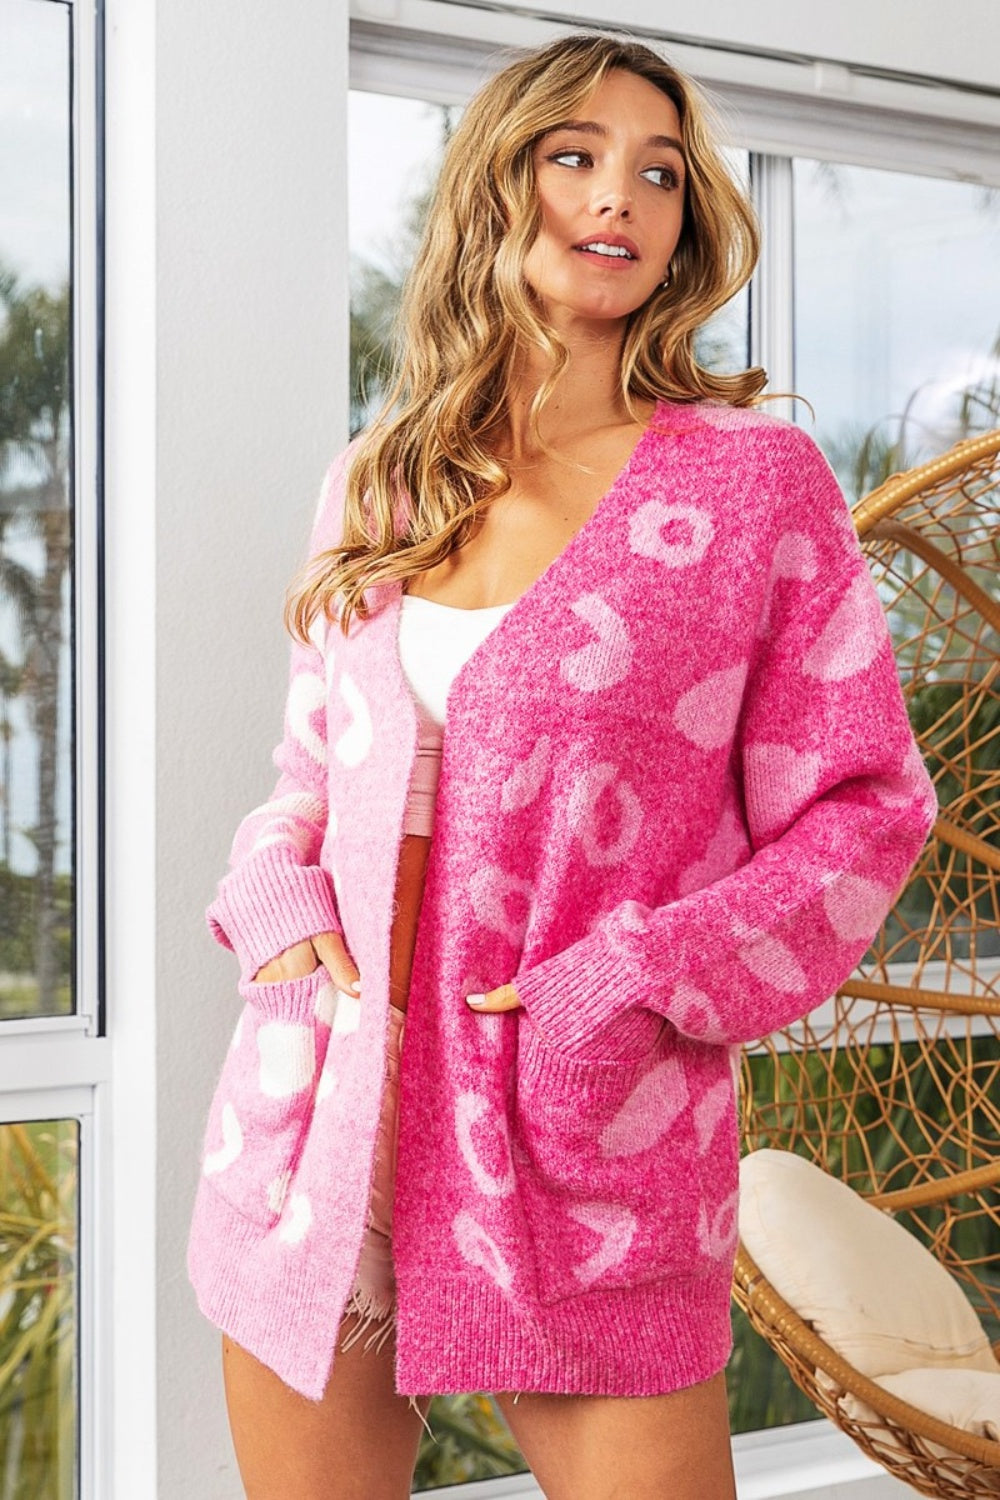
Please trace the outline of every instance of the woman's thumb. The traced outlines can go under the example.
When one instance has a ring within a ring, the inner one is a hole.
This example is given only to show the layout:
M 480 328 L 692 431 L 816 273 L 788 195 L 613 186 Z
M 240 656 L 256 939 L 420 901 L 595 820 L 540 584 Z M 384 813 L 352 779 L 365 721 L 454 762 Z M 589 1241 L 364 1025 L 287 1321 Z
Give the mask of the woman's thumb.
M 358 968 L 347 951 L 342 937 L 339 933 L 329 932 L 316 935 L 311 939 L 318 958 L 327 970 L 337 987 L 355 994 L 360 993 L 360 977 Z

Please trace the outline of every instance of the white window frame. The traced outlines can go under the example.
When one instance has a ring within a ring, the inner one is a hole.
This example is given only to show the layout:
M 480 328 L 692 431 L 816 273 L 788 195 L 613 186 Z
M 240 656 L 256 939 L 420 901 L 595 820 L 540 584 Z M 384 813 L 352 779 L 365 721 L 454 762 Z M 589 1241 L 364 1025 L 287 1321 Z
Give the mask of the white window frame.
M 82 1500 L 96 1500 L 109 1455 L 109 1392 L 111 1371 L 107 1338 L 111 1285 L 109 1258 L 98 1253 L 110 1228 L 108 1094 L 111 1058 L 108 1040 L 101 1034 L 104 889 L 100 808 L 102 799 L 101 651 L 102 647 L 101 546 L 102 496 L 100 467 L 103 409 L 99 367 L 100 305 L 103 276 L 99 214 L 103 122 L 99 83 L 100 3 L 86 7 L 69 0 L 70 58 L 71 240 L 73 373 L 74 627 L 74 916 L 75 932 L 74 1015 L 0 1021 L 0 1122 L 76 1121 L 79 1133 L 76 1303 L 77 1375 L 77 1468 Z
M 1000 186 L 1000 98 L 928 82 L 871 75 L 840 63 L 755 56 L 671 41 L 665 49 L 672 60 L 707 88 L 732 130 L 727 144 L 749 150 L 752 191 L 763 229 L 762 253 L 750 296 L 750 360 L 767 368 L 771 390 L 793 390 L 795 385 L 793 302 L 786 293 L 793 280 L 793 158 L 802 157 Z M 351 0 L 350 88 L 460 106 L 498 65 L 498 49 L 535 47 L 579 26 L 504 10 L 483 10 L 446 0 Z M 908 1494 L 825 1418 L 733 1435 L 733 1452 L 741 1500 L 760 1500 L 816 1492 L 870 1497 Z M 540 1494 L 528 1477 L 444 1489 L 435 1493 L 477 1500 Z M 957 1016 L 945 1018 L 944 1030 L 957 1035 L 988 1033 L 990 1028 Z M 811 1030 L 820 1031 L 833 1001 L 810 1014 Z M 775 402 L 769 408 L 791 418 L 793 402 Z M 914 965 L 892 965 L 905 985 Z M 899 1025 L 904 1037 L 909 1029 L 905 1015 Z M 656 44 L 657 37 L 646 30 L 641 36 Z

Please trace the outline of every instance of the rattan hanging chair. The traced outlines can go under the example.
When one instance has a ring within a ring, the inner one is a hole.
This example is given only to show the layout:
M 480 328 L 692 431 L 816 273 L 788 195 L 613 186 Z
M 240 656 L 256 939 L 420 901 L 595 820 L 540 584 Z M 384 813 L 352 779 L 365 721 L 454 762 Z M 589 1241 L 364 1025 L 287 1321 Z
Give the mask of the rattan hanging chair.
M 1000 429 L 960 443 L 932 462 L 893 476 L 853 507 L 856 527 L 891 624 L 900 675 L 917 739 L 938 793 L 940 815 L 917 865 L 868 953 L 836 995 L 802 1022 L 742 1049 L 741 1126 L 745 1152 L 773 1147 L 805 1157 L 910 1230 L 961 1286 L 987 1334 L 986 1351 L 1000 1357 L 1000 814 Z M 863 1375 L 789 1305 L 754 1262 L 741 1238 L 734 1275 L 733 1297 L 815 1405 L 888 1471 L 924 1495 L 948 1497 L 1000 1496 L 1000 1443 L 932 1416 Z

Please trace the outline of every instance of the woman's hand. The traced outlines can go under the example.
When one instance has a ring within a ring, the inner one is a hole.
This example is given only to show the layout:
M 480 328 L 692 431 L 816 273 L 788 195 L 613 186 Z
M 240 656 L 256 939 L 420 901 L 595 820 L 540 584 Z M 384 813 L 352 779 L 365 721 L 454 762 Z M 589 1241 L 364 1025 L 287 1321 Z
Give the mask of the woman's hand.
M 478 1010 L 494 1012 L 520 1008 L 521 1004 L 513 984 L 508 984 L 488 992 L 484 995 L 472 994 L 465 997 L 468 1004 Z
M 341 933 L 325 932 L 313 936 L 291 946 L 263 965 L 253 977 L 253 983 L 266 983 L 297 979 L 311 974 L 321 962 L 338 988 L 358 993 L 360 986 L 360 977 L 357 967 L 347 951 Z

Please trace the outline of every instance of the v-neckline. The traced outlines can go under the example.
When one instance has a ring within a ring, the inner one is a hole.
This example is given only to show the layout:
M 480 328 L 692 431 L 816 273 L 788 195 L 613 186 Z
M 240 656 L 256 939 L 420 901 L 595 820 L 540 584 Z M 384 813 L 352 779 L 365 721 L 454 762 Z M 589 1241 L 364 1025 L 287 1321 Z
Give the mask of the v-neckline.
M 609 487 L 596 503 L 588 517 L 534 581 L 512 602 L 483 640 L 479 642 L 462 664 L 449 686 L 446 696 L 444 729 L 447 730 L 448 714 L 453 696 L 466 675 L 476 670 L 481 655 L 490 649 L 491 643 L 498 634 L 510 632 L 529 603 L 565 565 L 565 561 L 582 543 L 582 539 L 594 528 L 631 475 L 645 449 L 655 436 L 663 435 L 658 421 L 673 404 L 658 398 L 647 423 Z M 404 671 L 398 647 L 399 619 L 402 612 L 403 583 L 393 585 L 393 637 L 396 643 L 396 654 L 398 670 L 414 704 L 416 700 Z M 480 611 L 454 607 L 464 613 L 474 615 Z

